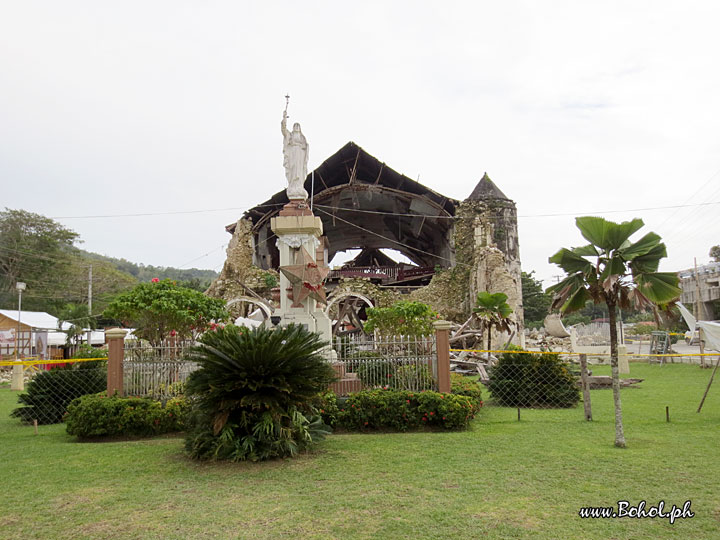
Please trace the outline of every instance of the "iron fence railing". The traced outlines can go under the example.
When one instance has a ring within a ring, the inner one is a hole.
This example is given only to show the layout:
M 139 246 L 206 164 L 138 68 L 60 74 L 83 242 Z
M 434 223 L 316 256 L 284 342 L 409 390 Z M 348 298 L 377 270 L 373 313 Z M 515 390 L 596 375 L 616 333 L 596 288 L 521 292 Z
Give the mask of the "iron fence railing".
M 332 362 L 339 380 L 333 386 L 333 390 L 339 395 L 344 395 L 364 389 L 387 387 L 417 391 L 437 389 L 437 358 L 435 337 L 395 336 L 375 338 L 371 336 L 356 336 L 349 335 L 336 338 L 334 348 L 338 358 Z
M 125 342 L 123 365 L 123 387 L 125 396 L 141 396 L 161 400 L 165 400 L 183 393 L 185 383 L 189 375 L 199 367 L 196 363 L 184 359 L 184 354 L 188 348 L 196 344 L 191 341 L 175 341 L 171 340 L 155 346 L 134 342 Z

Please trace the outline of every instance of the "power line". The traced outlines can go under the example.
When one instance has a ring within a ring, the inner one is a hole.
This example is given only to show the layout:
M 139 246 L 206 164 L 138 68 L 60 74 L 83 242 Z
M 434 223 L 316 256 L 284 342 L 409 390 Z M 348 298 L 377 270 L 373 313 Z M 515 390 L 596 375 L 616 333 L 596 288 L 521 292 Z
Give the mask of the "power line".
M 0 244 L 0 249 L 3 250 L 13 252 L 18 254 L 23 255 L 29 256 L 54 262 L 70 262 L 70 260 L 65 258 L 55 257 L 36 251 L 32 250 L 21 250 L 15 249 L 3 244 Z
M 213 253 L 223 248 L 227 245 L 227 243 L 223 243 L 218 247 L 206 253 L 187 262 L 182 265 L 177 267 L 178 269 L 182 269 L 186 266 L 198 260 L 208 256 Z
M 713 174 L 709 177 L 707 181 L 700 186 L 691 196 L 686 199 L 685 203 L 687 203 L 695 197 L 699 193 L 704 189 L 706 185 L 712 181 L 712 179 L 720 173 L 720 169 Z M 662 222 L 658 228 L 660 228 L 677 214 L 678 210 L 676 210 Z
M 558 217 L 563 217 L 570 216 L 574 217 L 598 214 L 618 213 L 661 210 L 677 208 L 698 207 L 720 204 L 720 201 L 715 201 L 690 204 L 651 207 L 582 212 L 554 213 L 540 214 L 519 214 L 517 218 Z M 424 214 L 390 212 L 339 207 L 317 204 L 315 204 L 315 207 L 342 211 L 403 217 L 412 217 L 436 219 L 448 219 L 452 220 L 465 219 L 473 219 L 475 216 L 443 216 Z M 327 212 L 324 213 L 332 215 Z
M 67 216 L 51 216 L 51 219 L 95 219 L 129 217 L 140 217 L 193 214 L 245 210 L 256 208 L 276 207 L 283 206 L 283 203 L 257 205 L 250 207 L 236 207 L 160 212 L 153 212 L 122 214 Z M 671 205 L 663 206 L 583 212 L 534 214 L 518 215 L 518 218 L 577 216 L 599 214 L 675 209 L 708 205 L 720 204 L 720 201 L 691 204 Z M 329 209 L 376 214 L 412 217 L 421 217 L 439 219 L 462 219 L 457 216 L 443 216 L 424 214 L 389 212 L 345 208 L 316 204 L 315 206 Z M 708 181 L 712 180 L 713 176 Z
M 218 212 L 229 211 L 247 210 L 252 208 L 267 207 L 272 207 L 283 206 L 285 203 L 275 203 L 271 204 L 256 205 L 251 207 L 233 207 L 213 209 L 192 210 L 178 211 L 156 212 L 121 214 L 97 215 L 67 216 L 51 216 L 50 219 L 87 219 L 108 218 L 131 217 L 163 216 L 168 215 L 173 215 L 192 214 Z
M 337 216 L 333 216 L 325 210 L 320 209 L 318 210 L 347 224 L 357 228 L 400 246 L 405 247 L 414 251 L 440 259 L 450 262 L 454 262 L 451 259 L 429 252 L 423 250 L 395 240 L 355 224 Z M 455 264 L 471 267 L 470 265 L 456 261 Z

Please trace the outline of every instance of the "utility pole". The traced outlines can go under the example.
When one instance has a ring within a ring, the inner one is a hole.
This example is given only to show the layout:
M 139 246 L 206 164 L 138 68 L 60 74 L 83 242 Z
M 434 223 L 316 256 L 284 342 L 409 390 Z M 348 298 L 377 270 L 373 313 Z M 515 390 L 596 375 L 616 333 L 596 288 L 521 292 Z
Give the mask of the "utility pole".
M 698 271 L 697 264 L 697 260 L 698 259 L 694 258 L 694 273 L 695 281 L 694 316 L 696 320 L 699 320 L 700 310 L 700 304 L 699 306 L 700 298 L 700 292 Z
M 88 323 L 92 314 L 92 295 L 93 291 L 92 286 L 93 276 L 92 272 L 93 268 L 92 265 L 89 265 L 89 272 L 88 281 L 89 279 L 88 288 Z M 90 326 L 87 333 L 87 345 L 91 347 L 91 334 L 92 330 Z
M 22 300 L 22 293 L 26 288 L 26 284 L 23 282 L 16 282 L 16 289 L 18 293 L 18 309 L 17 328 L 15 338 L 15 359 L 17 363 L 21 360 L 20 355 L 21 338 L 20 334 L 21 328 Z M 11 389 L 20 391 L 24 390 L 24 373 L 23 366 L 19 364 L 13 365 L 13 370 L 11 384 Z M 28 340 L 29 343 L 30 338 Z
M 696 321 L 700 320 L 700 315 L 701 311 L 700 306 L 700 294 L 699 279 L 696 256 L 694 260 L 695 288 L 694 316 Z M 703 338 L 704 338 L 702 329 L 697 329 L 701 355 L 705 354 Z M 700 362 L 702 367 L 705 368 L 705 357 L 700 355 Z M 691 330 L 691 344 L 694 337 L 694 330 Z

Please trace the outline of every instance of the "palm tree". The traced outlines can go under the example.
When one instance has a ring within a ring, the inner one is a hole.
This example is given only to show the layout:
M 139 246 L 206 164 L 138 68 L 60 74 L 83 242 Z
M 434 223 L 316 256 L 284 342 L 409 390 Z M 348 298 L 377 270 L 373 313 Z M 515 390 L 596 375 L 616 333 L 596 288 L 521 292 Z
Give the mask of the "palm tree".
M 657 234 L 650 232 L 633 244 L 628 239 L 644 225 L 641 219 L 617 223 L 598 217 L 576 217 L 576 224 L 583 236 L 590 244 L 582 247 L 560 250 L 548 260 L 561 267 L 567 274 L 564 280 L 546 290 L 554 295 L 551 309 L 559 308 L 564 313 L 583 308 L 587 300 L 607 305 L 610 325 L 611 363 L 615 412 L 615 447 L 626 447 L 623 429 L 618 366 L 617 317 L 616 309 L 644 308 L 656 305 L 662 306 L 676 300 L 682 291 L 678 287 L 678 277 L 675 273 L 657 271 L 661 259 L 667 256 L 666 248 Z
M 488 361 L 490 357 L 491 343 L 491 333 L 493 328 L 499 331 L 510 332 L 512 327 L 515 323 L 509 318 L 513 311 L 507 303 L 507 295 L 504 293 L 491 293 L 482 291 L 477 294 L 477 299 L 476 306 L 472 311 L 480 320 L 484 332 L 487 332 Z
M 89 314 L 87 305 L 70 303 L 65 305 L 58 317 L 58 329 L 66 333 L 66 344 L 77 348 L 78 340 L 87 329 L 93 330 L 97 327 L 97 320 Z M 63 328 L 64 323 L 70 323 L 70 327 L 66 329 Z M 92 345 L 88 339 L 88 346 Z

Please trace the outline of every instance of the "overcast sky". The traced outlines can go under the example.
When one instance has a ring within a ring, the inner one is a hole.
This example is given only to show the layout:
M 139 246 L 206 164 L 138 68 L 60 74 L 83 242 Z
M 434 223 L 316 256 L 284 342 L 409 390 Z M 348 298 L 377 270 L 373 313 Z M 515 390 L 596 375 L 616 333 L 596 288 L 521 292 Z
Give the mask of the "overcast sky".
M 485 171 L 517 205 L 523 270 L 533 270 L 549 285 L 558 269 L 546 261 L 559 248 L 583 244 L 572 216 L 595 213 L 617 221 L 639 216 L 667 242 L 669 257 L 660 269 L 677 270 L 709 261 L 709 246 L 720 243 L 720 74 L 718 67 L 720 2 L 550 2 L 341 2 L 23 1 L 2 0 L 0 18 L 0 205 L 49 215 L 81 234 L 84 249 L 147 264 L 220 269 L 224 260 L 225 225 L 285 186 L 280 125 L 286 92 L 290 94 L 290 122 L 300 122 L 310 145 L 310 170 L 351 140 L 392 168 L 448 196 L 464 200 Z M 83 216 L 198 211 L 214 211 L 134 217 L 79 217 Z

